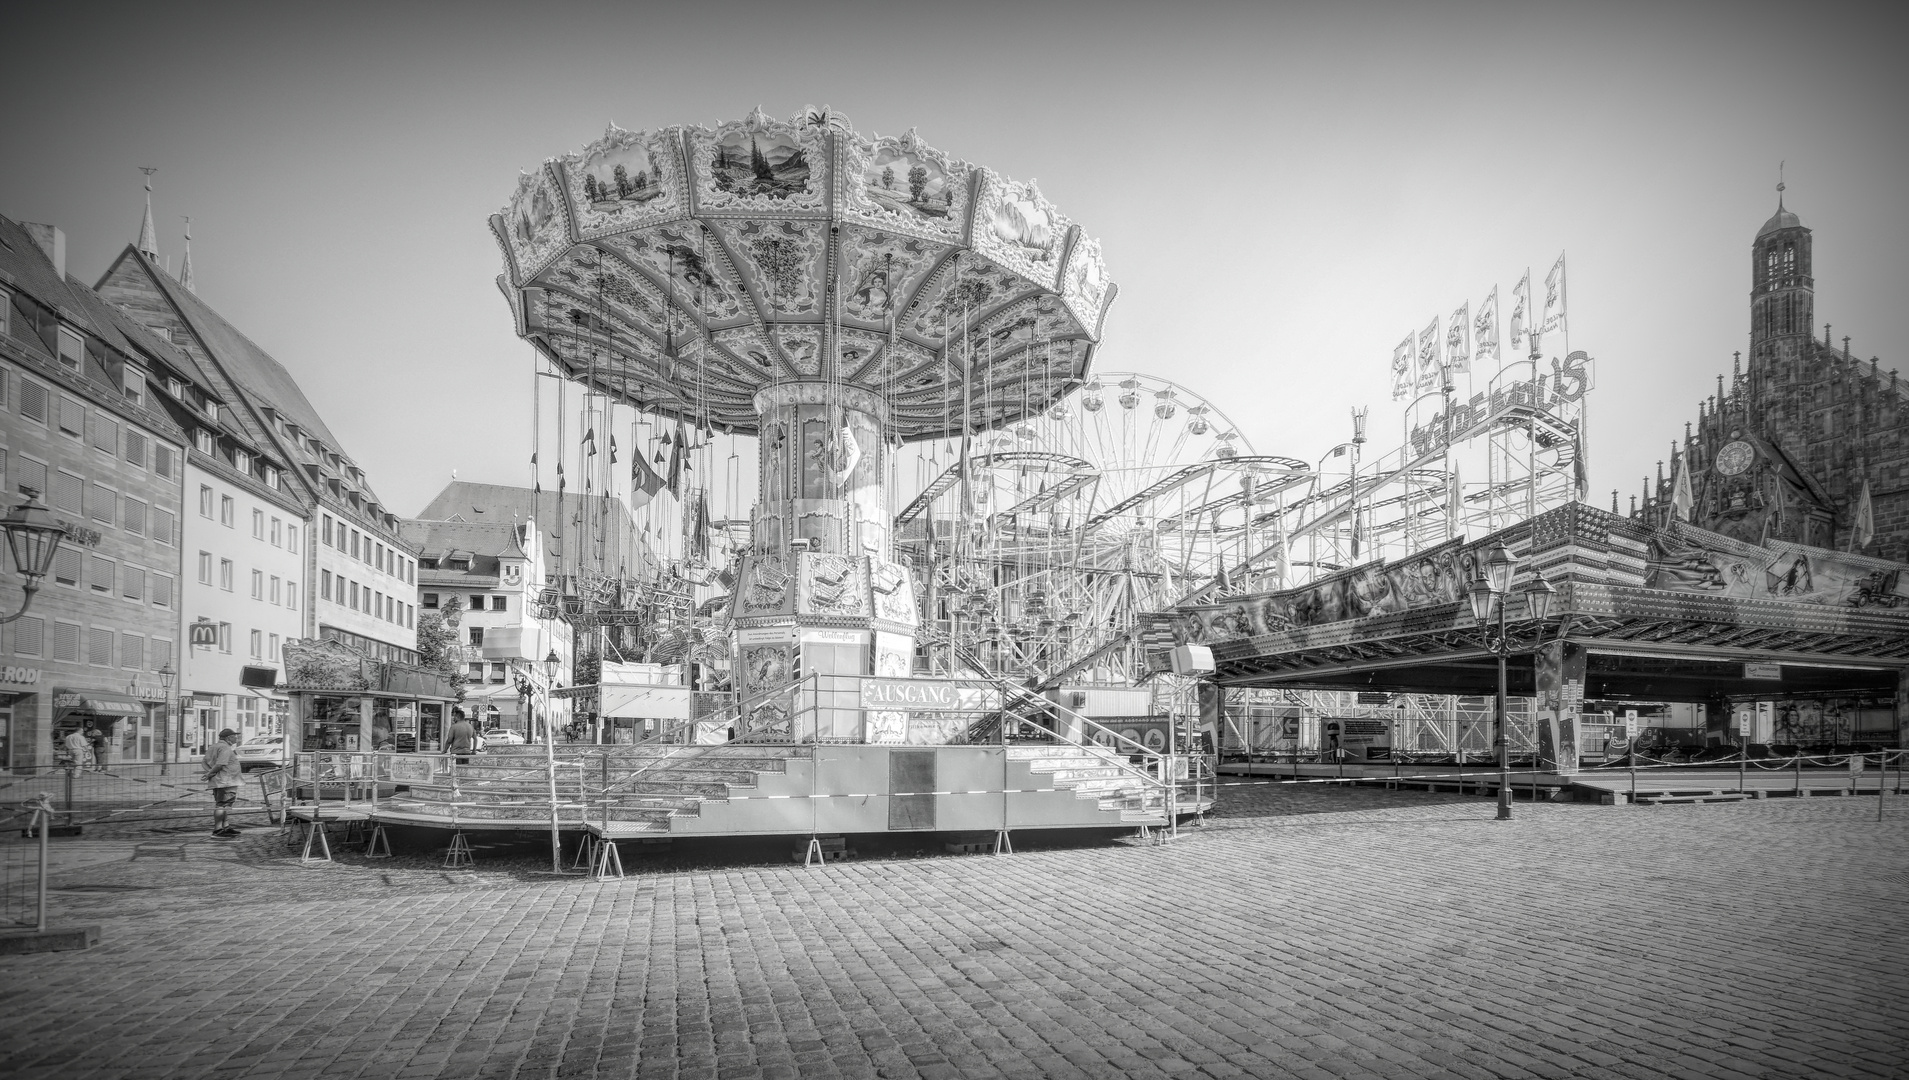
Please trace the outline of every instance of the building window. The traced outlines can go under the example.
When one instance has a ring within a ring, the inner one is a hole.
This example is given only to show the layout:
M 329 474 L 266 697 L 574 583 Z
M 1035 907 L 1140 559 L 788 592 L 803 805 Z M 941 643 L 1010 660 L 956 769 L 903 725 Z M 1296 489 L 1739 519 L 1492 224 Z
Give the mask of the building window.
M 209 429 L 193 429 L 193 440 L 195 447 L 208 456 L 215 456 L 217 452 L 217 441 L 215 436 Z
M 93 446 L 110 454 L 117 454 L 119 442 L 118 438 L 119 426 L 115 420 L 103 413 L 96 411 L 93 417 L 92 431 L 93 435 Z
M 201 584 L 212 585 L 213 557 L 210 552 L 200 551 L 198 558 L 198 579 Z
M 285 606 L 289 609 L 296 610 L 298 607 L 298 587 L 296 581 L 287 581 L 285 585 Z
M 355 582 L 351 582 L 349 586 L 349 605 L 354 611 L 359 609 L 359 585 Z
M 135 535 L 143 535 L 146 529 L 147 503 L 127 495 L 124 500 L 123 513 L 123 528 L 129 533 Z
M 93 484 L 88 486 L 86 493 L 87 499 L 87 515 L 96 521 L 109 526 L 113 524 L 119 496 L 115 491 Z
M 43 646 L 44 624 L 42 619 L 36 616 L 26 616 L 17 620 L 14 625 L 13 638 L 15 655 L 30 657 L 38 657 L 42 655 Z
M 273 516 L 270 523 L 270 534 L 269 538 L 270 542 L 273 546 L 282 546 L 282 519 Z
M 235 500 L 229 496 L 222 496 L 220 502 L 220 522 L 227 527 L 233 527 L 235 523 Z
M 484 677 L 485 665 L 480 662 L 472 662 L 468 664 L 468 677 L 467 681 L 476 682 L 481 682 Z
M 121 666 L 127 669 L 138 670 L 143 668 L 145 637 L 140 634 L 122 632 L 120 638 Z
M 210 486 L 202 485 L 199 490 L 199 511 L 202 517 L 211 518 L 214 512 L 214 492 Z
M 507 598 L 503 595 L 493 595 L 491 598 L 491 610 L 498 611 L 502 611 L 507 610 Z
M 469 627 L 469 643 L 473 646 L 482 646 L 484 638 L 484 628 L 480 626 Z
M 263 469 L 264 477 L 264 482 L 270 487 L 276 490 L 281 490 L 281 484 L 280 471 L 275 467 L 271 466 L 267 466 Z
M 250 631 L 249 640 L 250 656 L 256 659 L 263 658 L 263 634 L 261 630 L 254 629 Z
M 264 575 L 261 570 L 255 569 L 251 573 L 251 594 L 253 599 L 261 601 L 264 597 Z
M 141 568 L 128 565 L 121 570 L 122 588 L 122 595 L 125 599 L 143 602 L 145 589 L 145 571 Z
M 63 545 L 56 551 L 54 563 L 53 575 L 57 584 L 77 587 L 81 576 L 82 558 L 77 550 Z
M 275 633 L 269 635 L 269 651 L 267 655 L 268 660 L 277 661 L 279 658 L 280 635 Z
M 48 490 L 48 470 L 45 464 L 26 457 L 20 457 L 13 463 L 14 474 L 12 478 L 16 489 L 23 494 L 30 488 L 38 497 L 45 497 Z
M 255 509 L 252 513 L 252 533 L 255 539 L 265 540 L 265 515 L 261 510 Z
M 22 416 L 37 423 L 45 424 L 47 420 L 49 395 L 47 389 L 29 380 L 22 378 L 19 400 L 19 409 Z
M 169 545 L 174 543 L 175 517 L 171 511 L 155 507 L 152 511 L 152 526 L 150 532 L 151 537 L 161 543 Z
M 80 659 L 81 628 L 78 624 L 56 621 L 54 625 L 52 652 L 52 659 L 77 663 Z
M 223 654 L 231 654 L 232 648 L 233 629 L 232 624 L 225 622 L 220 622 L 218 634 L 219 642 L 218 649 Z
M 158 608 L 170 608 L 172 605 L 173 577 L 154 573 L 151 579 L 152 605 Z
M 64 433 L 77 439 L 83 437 L 84 429 L 84 409 L 81 403 L 74 399 L 62 396 L 60 403 L 59 429 Z
M 88 663 L 95 666 L 113 666 L 113 649 L 114 631 L 110 628 L 92 627 L 89 634 Z
M 279 576 L 275 575 L 270 578 L 268 601 L 275 606 L 280 604 L 281 600 L 281 583 L 282 579 Z
M 468 596 L 468 608 L 472 611 L 480 611 L 484 610 L 486 603 L 486 597 L 482 594 L 472 594 Z
M 321 570 L 321 598 L 329 602 L 333 598 L 332 583 L 332 573 L 328 570 Z
M 333 542 L 333 522 L 329 515 L 321 515 L 322 525 L 322 542 L 329 547 Z
M 233 463 L 237 471 L 250 475 L 251 471 L 252 460 L 250 454 L 242 450 L 235 449 L 233 453 Z
M 358 530 L 354 529 L 350 532 L 349 549 L 349 553 L 354 558 L 360 558 L 360 543 L 362 536 Z
M 423 592 L 421 596 L 420 606 L 426 610 L 436 610 L 439 606 L 439 594 L 435 592 Z
M 58 336 L 58 357 L 61 364 L 73 372 L 81 371 L 83 365 L 84 351 L 83 339 L 62 327 Z
M 231 592 L 234 588 L 234 563 L 228 559 L 220 559 L 220 587 L 225 591 Z
M 111 559 L 97 555 L 90 556 L 89 584 L 93 592 L 110 593 L 114 587 L 115 563 Z
M 153 638 L 151 642 L 151 655 L 150 660 L 153 670 L 159 670 L 172 664 L 174 660 L 172 639 Z
M 52 498 L 54 508 L 77 515 L 83 513 L 83 502 L 84 484 L 82 478 L 63 470 L 54 474 Z
M 299 526 L 295 522 L 287 527 L 285 536 L 286 542 L 285 546 L 287 551 L 291 553 L 297 553 L 300 530 Z
M 173 473 L 173 451 L 170 446 L 159 445 L 154 447 L 153 462 L 154 472 L 163 477 L 171 477 Z
M 129 463 L 144 468 L 146 463 L 146 436 L 139 431 L 127 430 L 123 444 L 125 460 Z

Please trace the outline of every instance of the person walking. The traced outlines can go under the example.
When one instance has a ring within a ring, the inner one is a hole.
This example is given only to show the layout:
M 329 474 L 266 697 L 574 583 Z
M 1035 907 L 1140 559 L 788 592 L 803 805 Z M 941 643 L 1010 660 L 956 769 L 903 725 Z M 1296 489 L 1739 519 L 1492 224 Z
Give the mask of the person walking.
M 94 771 L 101 772 L 106 771 L 107 755 L 107 738 L 92 721 L 88 721 L 83 732 L 89 742 L 93 755 L 93 763 Z
M 236 750 L 240 735 L 237 731 L 227 728 L 220 732 L 218 740 L 208 747 L 204 758 L 205 778 L 211 790 L 214 804 L 214 828 L 211 835 L 216 839 L 228 840 L 237 839 L 241 833 L 227 823 L 231 806 L 235 804 L 239 788 L 243 781 L 243 771 Z
M 71 758 L 70 767 L 76 771 L 87 771 L 90 765 L 92 757 L 91 744 L 82 731 L 76 727 L 61 739 Z
M 454 720 L 446 744 L 446 752 L 455 755 L 456 764 L 469 764 L 469 757 L 477 748 L 477 732 L 462 709 L 453 707 Z

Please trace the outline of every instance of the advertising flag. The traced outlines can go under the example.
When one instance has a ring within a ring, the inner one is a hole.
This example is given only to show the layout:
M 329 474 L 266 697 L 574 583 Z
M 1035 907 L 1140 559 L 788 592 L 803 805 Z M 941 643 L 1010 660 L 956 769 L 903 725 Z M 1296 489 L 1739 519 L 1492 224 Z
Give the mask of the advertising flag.
M 1522 347 L 1530 311 L 1531 272 L 1527 269 L 1524 276 L 1514 288 L 1515 304 L 1510 319 L 1510 342 L 1515 347 Z
M 650 463 L 644 454 L 639 453 L 633 456 L 631 474 L 632 485 L 634 489 L 640 491 L 647 497 L 652 497 L 666 486 L 666 480 Z
M 1547 288 L 1542 329 L 1547 332 L 1555 329 L 1568 330 L 1566 323 L 1566 305 L 1565 256 L 1563 252 L 1544 280 Z
M 1446 361 L 1454 373 L 1470 372 L 1470 336 L 1471 326 L 1468 301 L 1453 312 L 1448 325 L 1446 340 Z
M 1391 360 L 1392 400 L 1403 400 L 1409 395 L 1414 385 L 1413 358 L 1414 335 L 1410 331 L 1395 348 Z
M 1481 363 L 1488 359 L 1496 362 L 1500 360 L 1500 353 L 1498 317 L 1498 291 L 1495 285 L 1485 300 L 1481 302 L 1473 321 L 1473 349 L 1475 359 Z
M 1675 519 L 1689 521 L 1694 507 L 1694 499 L 1686 461 L 1679 455 L 1673 485 L 1672 503 Z
M 1437 388 L 1440 383 L 1440 320 L 1434 316 L 1426 328 L 1419 333 L 1418 352 L 1417 388 L 1422 392 Z
M 1450 535 L 1454 536 L 1458 535 L 1464 521 L 1464 505 L 1463 484 L 1458 463 L 1454 460 L 1449 480 L 1449 499 L 1448 514 L 1450 526 Z
M 1852 551 L 1865 547 L 1874 539 L 1874 519 L 1869 480 L 1865 478 L 1856 504 L 1852 526 Z

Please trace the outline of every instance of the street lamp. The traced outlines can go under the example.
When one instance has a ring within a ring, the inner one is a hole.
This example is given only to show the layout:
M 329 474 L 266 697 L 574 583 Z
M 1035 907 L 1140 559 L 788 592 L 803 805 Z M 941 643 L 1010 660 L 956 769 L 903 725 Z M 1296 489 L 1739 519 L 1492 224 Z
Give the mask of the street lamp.
M 172 712 L 172 690 L 178 674 L 168 661 L 160 668 L 158 673 L 164 692 L 164 711 L 161 724 L 160 738 L 162 745 L 161 772 L 164 776 L 168 772 L 171 758 L 172 738 L 170 727 L 170 719 Z
M 561 659 L 552 647 L 542 662 L 546 678 L 545 685 L 545 708 L 543 720 L 548 735 L 551 730 L 552 714 L 557 673 L 561 665 Z
M 25 614 L 41 581 L 51 568 L 65 530 L 46 507 L 34 501 L 35 492 L 26 488 L 29 498 L 0 519 L 0 528 L 4 530 L 16 571 L 22 579 L 23 601 L 17 612 L 0 618 L 0 624 L 11 623 Z
M 1501 541 L 1488 555 L 1483 573 L 1472 582 L 1469 598 L 1475 620 L 1488 628 L 1496 599 L 1497 625 L 1495 634 L 1488 636 L 1484 645 L 1496 658 L 1497 673 L 1494 742 L 1499 774 L 1497 820 L 1511 819 L 1508 742 L 1506 732 L 1507 657 L 1512 650 L 1506 629 L 1510 587 L 1517 559 Z M 1554 589 L 1540 572 L 1535 572 L 1533 581 L 1522 590 L 1530 619 L 1541 621 L 1546 618 Z

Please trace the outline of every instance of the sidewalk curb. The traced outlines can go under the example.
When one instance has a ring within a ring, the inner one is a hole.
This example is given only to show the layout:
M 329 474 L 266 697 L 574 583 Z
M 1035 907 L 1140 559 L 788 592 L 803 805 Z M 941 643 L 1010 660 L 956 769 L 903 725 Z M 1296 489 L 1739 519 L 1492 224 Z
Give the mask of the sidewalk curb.
M 0 955 L 18 955 L 46 952 L 83 950 L 99 943 L 101 926 L 95 925 L 50 928 L 44 932 L 28 931 L 0 931 Z

